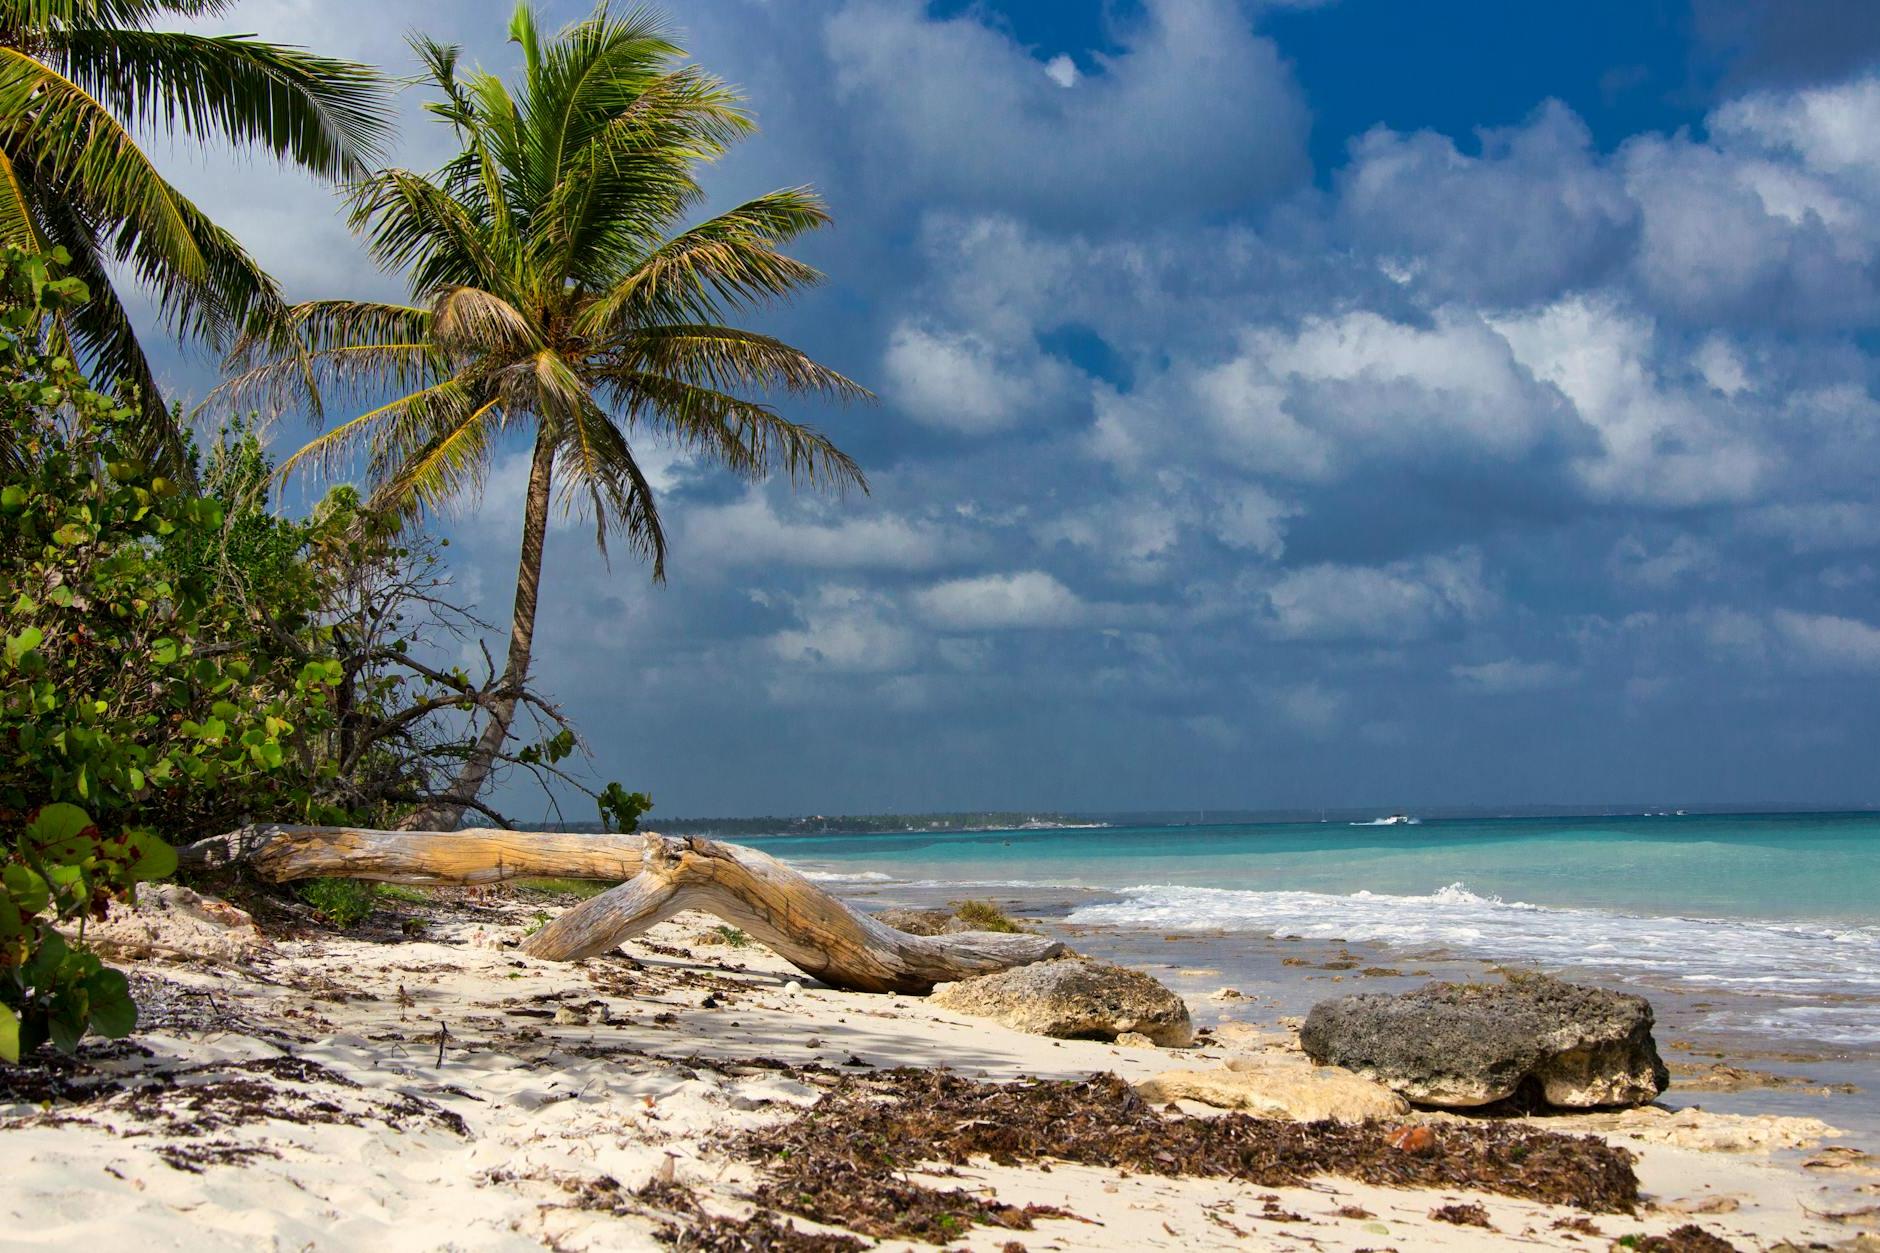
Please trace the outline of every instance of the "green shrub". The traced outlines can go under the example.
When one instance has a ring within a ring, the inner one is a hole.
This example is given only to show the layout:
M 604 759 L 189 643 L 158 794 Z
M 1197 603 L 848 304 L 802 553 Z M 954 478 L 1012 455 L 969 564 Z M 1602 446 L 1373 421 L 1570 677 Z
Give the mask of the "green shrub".
M 950 902 L 956 917 L 977 930 L 994 932 L 1017 933 L 1025 930 L 990 901 L 976 900 Z
M 115 1038 L 130 1033 L 137 1018 L 127 979 L 82 946 L 68 943 L 55 926 L 77 922 L 81 935 L 85 919 L 103 916 L 111 901 L 122 898 L 139 881 L 163 877 L 175 870 L 175 853 L 164 843 L 143 829 L 121 829 L 107 835 L 78 806 L 55 802 L 40 809 L 0 851 L 0 1058 L 12 1063 L 47 1040 L 69 1052 L 88 1031 Z
M 296 894 L 325 920 L 336 928 L 345 929 L 356 925 L 370 916 L 376 907 L 378 898 L 374 884 L 346 878 L 316 878 L 296 885 Z

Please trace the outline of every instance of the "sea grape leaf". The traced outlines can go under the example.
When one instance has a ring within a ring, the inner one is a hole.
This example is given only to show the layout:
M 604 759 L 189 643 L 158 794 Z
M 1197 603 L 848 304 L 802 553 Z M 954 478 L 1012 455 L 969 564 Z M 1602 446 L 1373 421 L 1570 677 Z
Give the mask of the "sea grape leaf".
M 105 1037 L 115 1039 L 128 1035 L 135 1028 L 137 1014 L 126 977 L 121 971 L 106 967 L 91 975 L 84 984 L 89 1004 L 89 1024 L 92 1030 Z

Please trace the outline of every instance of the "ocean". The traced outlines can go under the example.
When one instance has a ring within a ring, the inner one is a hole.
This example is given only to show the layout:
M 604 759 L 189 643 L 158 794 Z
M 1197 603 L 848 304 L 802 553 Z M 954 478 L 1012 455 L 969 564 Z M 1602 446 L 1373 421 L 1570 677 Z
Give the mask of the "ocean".
M 1168 980 L 1190 995 L 1207 984 L 1245 986 L 1279 1011 L 1299 1013 L 1319 998 L 1359 989 L 1400 990 L 1428 977 L 1474 975 L 1495 965 L 1517 965 L 1643 993 L 1659 1011 L 1661 1045 L 1674 1036 L 1681 1052 L 1862 1085 L 1864 1093 L 1835 1103 L 1842 1120 L 1880 1129 L 1880 814 L 1862 813 L 1427 820 L 1412 826 L 1355 826 L 1343 823 L 1166 826 L 747 839 L 869 907 L 985 895 L 1079 935 L 1079 949 L 1188 974 Z M 1808 1112 L 1836 1121 L 1831 1112 L 1785 1097 L 1782 1112 Z M 1352 958 L 1379 976 L 1361 980 L 1343 972 Z M 1704 1103 L 1720 1108 L 1740 1103 L 1712 1096 Z

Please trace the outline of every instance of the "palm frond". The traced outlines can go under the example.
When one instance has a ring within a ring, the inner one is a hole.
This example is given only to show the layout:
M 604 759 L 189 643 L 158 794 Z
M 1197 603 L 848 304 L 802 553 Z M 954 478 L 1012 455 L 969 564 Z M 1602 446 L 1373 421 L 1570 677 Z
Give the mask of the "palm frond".
M 588 512 L 595 526 L 597 546 L 606 554 L 609 534 L 623 535 L 634 554 L 650 559 L 654 581 L 663 581 L 667 544 L 653 489 L 621 431 L 598 406 L 588 403 L 557 428 L 558 471 L 562 484 L 562 508 L 569 513 Z
M 626 373 L 609 378 L 609 389 L 635 421 L 666 431 L 679 443 L 722 464 L 741 477 L 755 481 L 781 471 L 796 485 L 841 489 L 852 486 L 868 491 L 866 479 L 857 463 L 816 428 L 788 420 L 768 406 L 712 389 L 653 374 Z
M 828 222 L 827 210 L 809 189 L 799 188 L 771 192 L 677 235 L 653 253 L 592 304 L 582 317 L 582 329 L 589 334 L 603 334 L 649 323 L 715 321 L 723 308 L 744 309 L 775 300 L 822 281 L 820 272 L 777 251 L 777 245 Z
M 115 28 L 62 31 L 49 40 L 48 59 L 132 128 L 157 126 L 199 139 L 220 138 L 241 147 L 258 147 L 327 179 L 353 178 L 361 175 L 389 136 L 386 80 L 370 68 L 240 36 L 212 36 Z
M 870 400 L 874 395 L 859 383 L 819 363 L 800 350 L 772 336 L 723 326 L 683 324 L 642 328 L 620 339 L 610 351 L 611 361 L 622 370 L 656 374 L 719 391 L 754 389 L 816 395 L 839 401 Z

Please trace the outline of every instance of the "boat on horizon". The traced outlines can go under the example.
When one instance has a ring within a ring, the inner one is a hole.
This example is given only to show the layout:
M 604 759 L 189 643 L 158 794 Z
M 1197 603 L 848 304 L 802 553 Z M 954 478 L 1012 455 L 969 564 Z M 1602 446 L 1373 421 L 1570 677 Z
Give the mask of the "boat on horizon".
M 1352 822 L 1348 825 L 1355 827 L 1397 826 L 1420 825 L 1420 819 L 1400 811 L 1393 814 L 1366 822 Z

